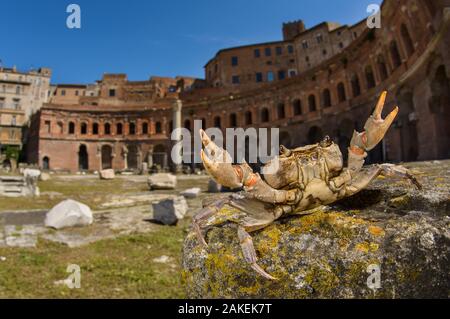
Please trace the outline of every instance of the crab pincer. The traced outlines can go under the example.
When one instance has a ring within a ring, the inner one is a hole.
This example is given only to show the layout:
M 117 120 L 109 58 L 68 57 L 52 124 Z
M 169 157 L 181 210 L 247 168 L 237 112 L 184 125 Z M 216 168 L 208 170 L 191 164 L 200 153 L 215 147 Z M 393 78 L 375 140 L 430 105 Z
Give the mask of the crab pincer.
M 208 136 L 203 130 L 200 130 L 200 134 L 202 142 L 203 148 L 201 151 L 201 158 L 204 166 L 209 175 L 214 178 L 215 181 L 222 185 L 233 189 L 242 187 L 243 185 L 242 180 L 232 163 L 232 157 L 227 151 L 217 146 Z

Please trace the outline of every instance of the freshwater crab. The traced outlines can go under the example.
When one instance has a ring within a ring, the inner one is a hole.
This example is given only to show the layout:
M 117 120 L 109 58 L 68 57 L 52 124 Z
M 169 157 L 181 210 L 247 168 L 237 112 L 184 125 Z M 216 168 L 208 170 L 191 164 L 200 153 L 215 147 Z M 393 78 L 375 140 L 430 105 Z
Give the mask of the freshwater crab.
M 202 129 L 200 132 L 203 146 L 201 157 L 205 168 L 211 177 L 220 184 L 233 189 L 243 187 L 243 191 L 217 201 L 203 208 L 193 219 L 193 227 L 201 243 L 207 247 L 203 231 L 210 227 L 232 222 L 238 224 L 237 231 L 245 261 L 256 271 L 267 279 L 275 279 L 257 264 L 257 257 L 250 233 L 266 227 L 282 216 L 290 214 L 303 214 L 316 207 L 329 204 L 360 191 L 379 175 L 391 176 L 396 175 L 410 180 L 420 189 L 420 185 L 408 169 L 398 165 L 388 164 L 379 164 L 363 167 L 367 152 L 373 149 L 383 138 L 398 113 L 398 106 L 383 120 L 381 116 L 387 93 L 383 92 L 372 114 L 367 121 L 362 133 L 354 132 L 348 151 L 348 166 L 344 167 L 342 154 L 338 146 L 327 137 L 317 144 L 291 149 L 280 145 L 280 155 L 265 165 L 263 169 L 263 178 L 246 163 L 232 166 L 229 153 L 216 145 Z M 235 208 L 241 213 L 234 216 L 229 216 L 225 218 L 218 213 L 226 205 Z M 268 168 L 276 168 L 270 174 L 264 173 Z

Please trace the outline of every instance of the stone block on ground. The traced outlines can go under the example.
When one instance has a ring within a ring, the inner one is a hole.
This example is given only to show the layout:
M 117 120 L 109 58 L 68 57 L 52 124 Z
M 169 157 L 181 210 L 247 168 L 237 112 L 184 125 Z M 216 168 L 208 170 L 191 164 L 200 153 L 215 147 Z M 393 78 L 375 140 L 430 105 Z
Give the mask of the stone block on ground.
M 51 178 L 50 174 L 43 172 L 42 172 L 39 177 L 39 180 L 42 181 L 47 181 L 51 179 Z
M 177 184 L 177 178 L 175 175 L 166 173 L 158 173 L 152 175 L 148 177 L 148 185 L 151 191 L 152 190 L 170 190 L 175 189 L 175 188 Z
M 450 290 L 450 219 L 449 214 L 450 160 L 438 165 L 430 163 L 406 164 L 418 172 L 417 176 L 424 186 L 422 191 L 415 190 L 408 182 L 380 177 L 365 190 L 331 206 L 318 208 L 312 214 L 304 216 L 289 216 L 273 223 L 264 229 L 252 234 L 258 258 L 258 264 L 279 280 L 275 281 L 265 279 L 255 272 L 243 259 L 235 225 L 230 223 L 220 227 L 213 227 L 206 236 L 208 248 L 204 248 L 199 242 L 194 232 L 189 233 L 185 241 L 183 251 L 183 276 L 188 298 L 447 298 Z M 372 289 L 369 271 L 379 267 L 381 276 L 380 287 Z M 226 215 L 235 208 L 226 206 L 219 212 Z
M 168 199 L 152 204 L 153 208 L 153 219 L 156 221 L 166 225 L 176 225 L 179 220 L 183 219 L 188 209 L 188 204 L 183 196 L 178 196 L 172 199 Z
M 100 178 L 100 179 L 107 180 L 111 180 L 115 178 L 115 173 L 113 169 L 104 169 L 106 170 L 101 170 L 99 174 Z
M 70 199 L 68 199 L 58 204 L 50 210 L 47 214 L 45 221 L 45 226 L 51 228 L 60 229 L 70 227 L 87 226 L 93 223 L 93 217 L 91 209 L 86 205 Z
M 187 189 L 181 192 L 180 195 L 184 196 L 186 198 L 196 198 L 201 193 L 201 189 L 197 187 L 193 188 Z

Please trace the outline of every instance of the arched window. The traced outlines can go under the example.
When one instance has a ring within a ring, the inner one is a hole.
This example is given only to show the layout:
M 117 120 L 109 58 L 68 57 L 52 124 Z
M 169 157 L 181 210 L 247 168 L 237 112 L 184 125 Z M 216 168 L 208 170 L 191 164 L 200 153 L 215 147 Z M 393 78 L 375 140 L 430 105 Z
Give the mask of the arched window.
M 59 134 L 63 134 L 64 132 L 64 126 L 63 122 L 58 122 L 57 124 L 58 128 L 58 132 Z
M 123 134 L 123 124 L 121 123 L 117 123 L 116 130 L 116 134 L 119 135 Z
M 98 135 L 99 131 L 99 127 L 98 123 L 93 123 L 93 135 Z
M 341 103 L 345 101 L 346 101 L 346 92 L 344 84 L 341 81 L 337 86 L 337 90 L 339 102 Z
M 267 108 L 263 108 L 261 111 L 261 122 L 266 123 L 264 122 L 269 122 L 270 120 L 269 110 Z
M 134 122 L 131 122 L 129 125 L 129 134 L 131 135 L 135 135 L 136 133 L 136 126 Z
M 104 128 L 104 134 L 106 135 L 110 135 L 111 133 L 111 125 L 109 123 L 105 123 Z
M 351 76 L 351 81 L 353 97 L 356 97 L 360 95 L 361 93 L 361 89 L 358 76 L 356 75 L 358 74 L 353 74 L 352 78 Z
M 277 111 L 278 119 L 284 119 L 286 116 L 285 108 L 285 104 L 283 103 L 279 103 L 277 107 Z
M 308 97 L 309 111 L 311 112 L 315 112 L 317 110 L 316 99 L 314 95 L 312 94 Z
M 408 29 L 405 24 L 402 24 L 401 27 L 401 34 L 404 46 L 405 46 L 406 52 L 408 56 L 412 55 L 414 51 L 414 45 Z
M 376 83 L 373 71 L 371 66 L 369 64 L 365 69 L 365 73 L 367 85 L 367 89 L 370 89 L 376 86 Z
M 233 114 L 230 114 L 230 126 L 232 127 L 236 127 L 238 126 L 237 119 L 237 115 L 235 113 L 231 113 Z
M 155 127 L 156 134 L 161 134 L 162 132 L 162 127 L 161 122 L 156 122 Z
M 147 122 L 143 122 L 142 125 L 142 134 L 146 135 L 147 133 L 148 135 L 148 124 Z
M 302 109 L 301 100 L 299 99 L 295 99 L 292 104 L 293 110 L 293 114 L 296 116 L 298 116 L 302 114 Z
M 214 127 L 219 128 L 221 128 L 221 118 L 220 116 L 216 116 L 214 119 Z
M 332 104 L 331 99 L 331 94 L 329 89 L 324 89 L 322 93 L 322 103 L 323 107 L 331 107 Z
M 73 122 L 69 122 L 69 132 L 67 132 L 71 135 L 75 134 L 75 123 Z
M 394 39 L 390 44 L 390 52 L 394 68 L 398 68 L 402 63 L 401 58 L 396 41 Z
M 252 120 L 252 112 L 250 111 L 246 111 L 245 116 L 245 124 L 247 125 L 251 125 L 253 121 Z
M 388 72 L 387 68 L 383 55 L 379 54 L 381 55 L 378 55 L 377 60 L 378 71 L 380 76 L 381 81 L 383 81 L 387 79 L 388 77 Z
M 82 123 L 81 126 L 81 134 L 83 135 L 87 134 L 87 125 L 86 123 Z

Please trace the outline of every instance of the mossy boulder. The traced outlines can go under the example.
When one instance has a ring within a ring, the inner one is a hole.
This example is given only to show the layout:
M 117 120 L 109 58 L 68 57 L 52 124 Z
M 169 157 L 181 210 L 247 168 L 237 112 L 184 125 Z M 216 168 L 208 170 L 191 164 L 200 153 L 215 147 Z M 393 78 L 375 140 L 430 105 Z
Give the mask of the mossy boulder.
M 236 228 L 232 223 L 212 228 L 207 235 L 208 249 L 202 248 L 193 232 L 189 233 L 184 243 L 183 256 L 183 279 L 189 297 L 194 298 L 420 298 L 427 297 L 448 298 L 450 294 L 450 218 L 448 214 L 450 161 L 406 165 L 415 170 L 424 187 L 421 192 L 404 182 L 379 179 L 368 189 L 353 197 L 329 207 L 322 207 L 305 216 L 291 216 L 281 219 L 264 229 L 252 234 L 260 265 L 269 273 L 280 280 L 274 281 L 265 279 L 252 270 L 244 261 L 240 248 Z M 377 289 L 377 274 L 381 275 Z

